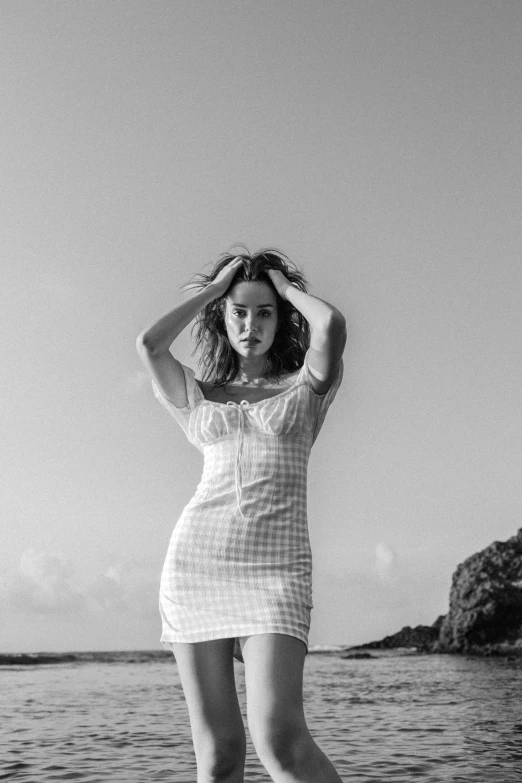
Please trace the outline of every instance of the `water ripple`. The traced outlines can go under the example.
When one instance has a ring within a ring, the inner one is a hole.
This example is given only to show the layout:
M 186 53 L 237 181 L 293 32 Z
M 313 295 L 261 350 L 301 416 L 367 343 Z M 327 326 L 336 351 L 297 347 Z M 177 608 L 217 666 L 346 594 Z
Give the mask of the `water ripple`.
M 306 658 L 304 695 L 307 722 L 317 743 L 331 759 L 345 783 L 397 782 L 442 783 L 513 783 L 522 780 L 522 724 L 520 702 L 522 667 L 515 661 L 443 656 L 380 656 L 372 661 L 341 659 L 335 656 L 311 655 Z M 0 670 L 3 698 L 2 745 L 8 749 L 0 765 L 0 780 L 46 783 L 53 781 L 78 781 L 88 783 L 142 783 L 146 780 L 174 783 L 195 783 L 196 771 L 187 711 L 175 661 L 140 660 L 139 656 L 126 663 L 75 662 L 62 665 L 5 667 Z M 245 782 L 267 783 L 270 779 L 256 755 L 247 731 L 247 757 Z M 246 725 L 246 697 L 243 664 L 235 664 L 236 684 L 243 717 Z

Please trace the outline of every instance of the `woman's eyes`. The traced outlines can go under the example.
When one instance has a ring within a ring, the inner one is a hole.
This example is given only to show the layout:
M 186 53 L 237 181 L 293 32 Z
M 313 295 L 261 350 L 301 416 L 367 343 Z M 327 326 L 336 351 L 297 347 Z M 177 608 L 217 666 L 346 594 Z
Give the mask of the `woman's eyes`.
M 233 310 L 233 315 L 237 316 L 242 317 L 246 315 L 246 311 Z M 271 311 L 262 311 L 261 310 L 260 315 L 267 317 L 271 315 Z

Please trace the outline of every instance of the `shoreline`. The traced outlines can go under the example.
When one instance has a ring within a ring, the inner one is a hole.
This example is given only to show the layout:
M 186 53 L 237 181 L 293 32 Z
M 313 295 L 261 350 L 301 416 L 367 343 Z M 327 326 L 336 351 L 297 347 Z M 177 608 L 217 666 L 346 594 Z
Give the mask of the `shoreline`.
M 18 667 L 52 665 L 100 663 L 105 664 L 135 664 L 176 662 L 171 651 L 155 650 L 138 650 L 136 651 L 90 651 L 72 652 L 0 653 L 0 667 Z M 319 649 L 310 649 L 308 655 L 317 656 L 335 657 L 346 660 L 357 660 L 405 657 L 445 656 L 460 657 L 491 657 L 522 658 L 522 650 L 519 645 L 515 647 L 503 645 L 492 648 L 470 650 L 464 653 L 456 652 L 431 651 L 414 647 L 378 647 L 371 644 L 352 646 L 323 646 Z

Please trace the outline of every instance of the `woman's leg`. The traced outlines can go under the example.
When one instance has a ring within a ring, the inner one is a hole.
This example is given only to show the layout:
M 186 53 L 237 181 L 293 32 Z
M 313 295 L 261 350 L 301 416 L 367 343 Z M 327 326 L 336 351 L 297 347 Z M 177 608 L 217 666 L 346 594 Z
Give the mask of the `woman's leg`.
M 233 665 L 234 639 L 220 639 L 203 642 L 193 643 L 173 643 L 173 649 L 188 709 L 198 772 L 196 783 L 243 783 L 246 748 L 245 730 L 241 714 L 236 690 Z
M 241 637 L 240 642 L 245 665 L 245 676 L 247 699 L 247 714 L 250 733 L 259 758 L 275 783 L 342 783 L 332 764 L 314 741 L 306 724 L 303 705 L 303 671 L 306 649 L 302 641 L 289 635 L 274 633 Z

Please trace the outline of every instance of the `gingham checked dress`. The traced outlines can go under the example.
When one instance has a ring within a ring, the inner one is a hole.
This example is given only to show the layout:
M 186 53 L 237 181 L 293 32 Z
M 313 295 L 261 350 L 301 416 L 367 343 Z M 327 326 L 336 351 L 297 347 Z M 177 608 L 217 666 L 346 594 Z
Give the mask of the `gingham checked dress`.
M 190 442 L 204 454 L 204 465 L 202 478 L 192 498 L 185 507 L 172 533 L 161 576 L 159 605 L 162 622 L 161 645 L 171 648 L 172 642 L 196 642 L 220 638 L 235 638 L 234 657 L 242 661 L 238 638 L 245 635 L 277 632 L 297 637 L 305 643 L 307 652 L 312 603 L 312 560 L 307 521 L 307 465 L 311 449 L 342 379 L 343 367 L 341 360 L 336 378 L 325 394 L 317 395 L 311 386 L 307 356 L 293 386 L 277 395 L 255 403 L 241 402 L 218 403 L 205 398 L 191 369 L 183 365 L 188 401 L 185 407 L 178 408 L 164 396 L 153 381 L 154 394 L 181 426 Z

